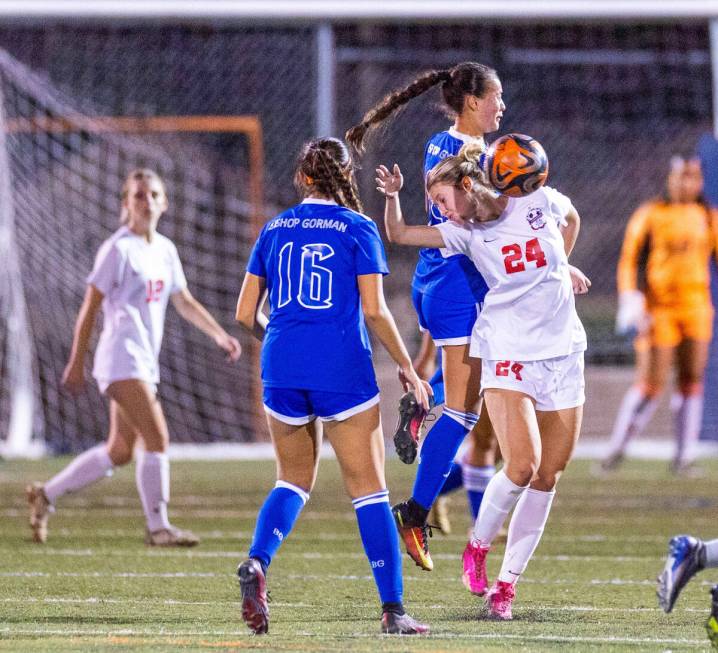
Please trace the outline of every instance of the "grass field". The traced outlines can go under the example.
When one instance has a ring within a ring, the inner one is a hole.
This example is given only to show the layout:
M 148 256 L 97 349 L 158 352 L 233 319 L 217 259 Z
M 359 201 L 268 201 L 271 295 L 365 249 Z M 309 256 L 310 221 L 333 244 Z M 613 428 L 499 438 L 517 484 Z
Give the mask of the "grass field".
M 29 542 L 23 486 L 30 479 L 44 479 L 67 462 L 61 459 L 36 462 L 0 462 L 0 588 L 0 651 L 140 650 L 153 651 L 250 649 L 312 651 L 566 651 L 709 650 L 703 627 L 709 608 L 709 588 L 718 575 L 707 570 L 685 590 L 674 613 L 666 616 L 656 607 L 654 579 L 661 566 L 668 536 L 685 530 L 708 538 L 718 536 L 715 482 L 675 479 L 667 474 L 664 463 L 634 462 L 608 481 L 591 478 L 587 461 L 576 461 L 562 481 L 545 536 L 518 589 L 514 622 L 494 623 L 480 617 L 480 600 L 468 594 L 459 582 L 460 556 L 469 522 L 464 497 L 457 493 L 452 503 L 455 535 L 431 539 L 436 570 L 427 574 L 405 560 L 405 597 L 410 613 L 432 625 L 432 636 L 408 639 L 378 635 L 379 605 L 358 537 L 351 505 L 343 493 L 335 461 L 323 460 L 318 484 L 301 520 L 273 564 L 268 578 L 272 596 L 270 635 L 262 637 L 249 636 L 241 620 L 234 570 L 246 553 L 257 508 L 274 479 L 271 461 L 173 464 L 171 517 L 178 525 L 194 529 L 203 539 L 201 546 L 191 551 L 147 549 L 142 543 L 143 522 L 132 469 L 125 469 L 82 494 L 66 497 L 50 522 L 50 537 L 45 547 Z M 414 470 L 392 459 L 387 466 L 393 498 L 397 500 L 409 491 Z M 490 555 L 489 574 L 497 573 L 503 546 Z M 718 462 L 708 461 L 706 479 L 715 478 Z

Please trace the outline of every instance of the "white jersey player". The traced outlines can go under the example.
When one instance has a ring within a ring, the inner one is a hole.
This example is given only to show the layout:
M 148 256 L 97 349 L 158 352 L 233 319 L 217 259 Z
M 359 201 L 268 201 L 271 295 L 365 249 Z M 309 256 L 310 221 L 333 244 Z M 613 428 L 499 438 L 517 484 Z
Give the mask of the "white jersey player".
M 408 226 L 402 218 L 398 195 L 403 183 L 399 167 L 377 169 L 377 187 L 386 197 L 385 221 L 388 237 L 395 242 L 424 247 L 440 247 L 469 256 L 490 287 L 472 334 L 470 355 L 482 358 L 482 392 L 503 453 L 504 467 L 490 480 L 471 538 L 463 554 L 465 584 L 477 595 L 486 594 L 490 617 L 511 619 L 514 587 L 540 540 L 551 506 L 558 478 L 569 460 L 579 433 L 584 400 L 583 353 L 586 347 L 585 333 L 575 310 L 573 292 L 586 292 L 590 282 L 581 272 L 569 266 L 567 258 L 577 238 L 580 218 L 568 199 L 553 189 L 542 189 L 519 200 L 497 195 L 490 187 L 478 163 L 479 150 L 466 145 L 456 156 L 445 158 L 427 177 L 427 193 L 450 222 L 435 226 Z M 493 586 L 488 590 L 485 561 L 490 545 L 513 508 L 503 566 Z
M 86 294 L 76 323 L 71 355 L 63 376 L 63 385 L 75 395 L 84 387 L 84 360 L 97 313 L 102 305 L 105 320 L 96 353 L 93 374 L 101 390 L 110 400 L 110 431 L 107 442 L 97 445 L 74 459 L 70 465 L 44 484 L 34 483 L 27 488 L 33 539 L 40 543 L 46 542 L 48 513 L 61 495 L 79 490 L 111 473 L 113 467 L 126 464 L 132 459 L 135 442 L 138 436 L 143 440 L 144 450 L 137 462 L 137 483 L 146 519 L 146 544 L 163 546 L 193 546 L 199 541 L 195 535 L 170 525 L 167 514 L 169 495 L 169 463 L 166 452 L 170 434 L 156 393 L 159 376 L 158 358 L 162 340 L 166 307 L 170 299 L 182 317 L 211 337 L 235 361 L 242 352 L 238 341 L 227 333 L 189 292 L 175 245 L 156 231 L 158 220 L 168 207 L 164 184 L 155 172 L 141 168 L 130 173 L 123 189 L 122 208 L 122 227 L 100 247 L 92 272 L 88 276 Z

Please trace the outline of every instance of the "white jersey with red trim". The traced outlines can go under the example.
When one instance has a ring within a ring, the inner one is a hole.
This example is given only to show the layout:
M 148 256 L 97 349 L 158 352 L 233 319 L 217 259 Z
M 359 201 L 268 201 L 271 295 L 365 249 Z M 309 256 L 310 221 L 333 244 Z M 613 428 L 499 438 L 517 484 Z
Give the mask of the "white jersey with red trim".
M 151 243 L 124 226 L 100 246 L 92 272 L 87 278 L 87 283 L 92 285 L 104 295 L 102 306 L 104 319 L 103 328 L 95 354 L 93 376 L 103 385 L 122 379 L 138 379 L 151 383 L 159 383 L 159 369 L 158 358 L 163 336 L 166 308 L 171 295 L 185 288 L 187 284 L 175 245 L 165 236 L 155 232 Z
M 559 228 L 571 207 L 571 201 L 553 188 L 545 187 L 523 198 L 509 198 L 507 207 L 495 221 L 470 223 L 463 227 L 450 222 L 435 226 L 441 231 L 447 250 L 468 255 L 489 285 L 482 310 L 473 329 L 470 350 L 471 356 L 494 360 L 533 361 L 565 356 L 585 350 L 587 345 L 585 332 L 576 312 L 564 242 Z

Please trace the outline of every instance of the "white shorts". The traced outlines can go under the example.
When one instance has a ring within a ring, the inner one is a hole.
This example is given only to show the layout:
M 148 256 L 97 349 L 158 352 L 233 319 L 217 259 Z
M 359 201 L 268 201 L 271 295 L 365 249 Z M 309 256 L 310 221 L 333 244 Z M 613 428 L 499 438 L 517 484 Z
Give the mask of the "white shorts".
M 552 411 L 576 407 L 585 404 L 584 360 L 583 351 L 566 356 L 543 360 L 522 362 L 512 361 L 482 360 L 481 391 L 491 388 L 505 389 L 519 391 L 533 398 L 537 411 Z
M 124 380 L 131 380 L 129 379 L 111 379 L 113 380 L 96 379 L 101 395 L 105 395 L 108 388 L 111 384 L 117 381 Z M 149 386 L 151 393 L 157 395 L 158 387 L 157 383 L 156 383 L 142 379 L 132 379 L 141 381 L 145 383 Z

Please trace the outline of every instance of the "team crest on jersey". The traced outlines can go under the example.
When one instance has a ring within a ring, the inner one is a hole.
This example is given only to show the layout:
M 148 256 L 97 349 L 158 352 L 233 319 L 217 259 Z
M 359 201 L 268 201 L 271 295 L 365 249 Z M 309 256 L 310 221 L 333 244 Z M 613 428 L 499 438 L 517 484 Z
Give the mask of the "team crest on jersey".
M 542 228 L 546 225 L 546 221 L 544 217 L 543 212 L 541 208 L 535 207 L 537 208 L 530 208 L 526 216 L 527 221 L 533 230 L 538 230 Z

